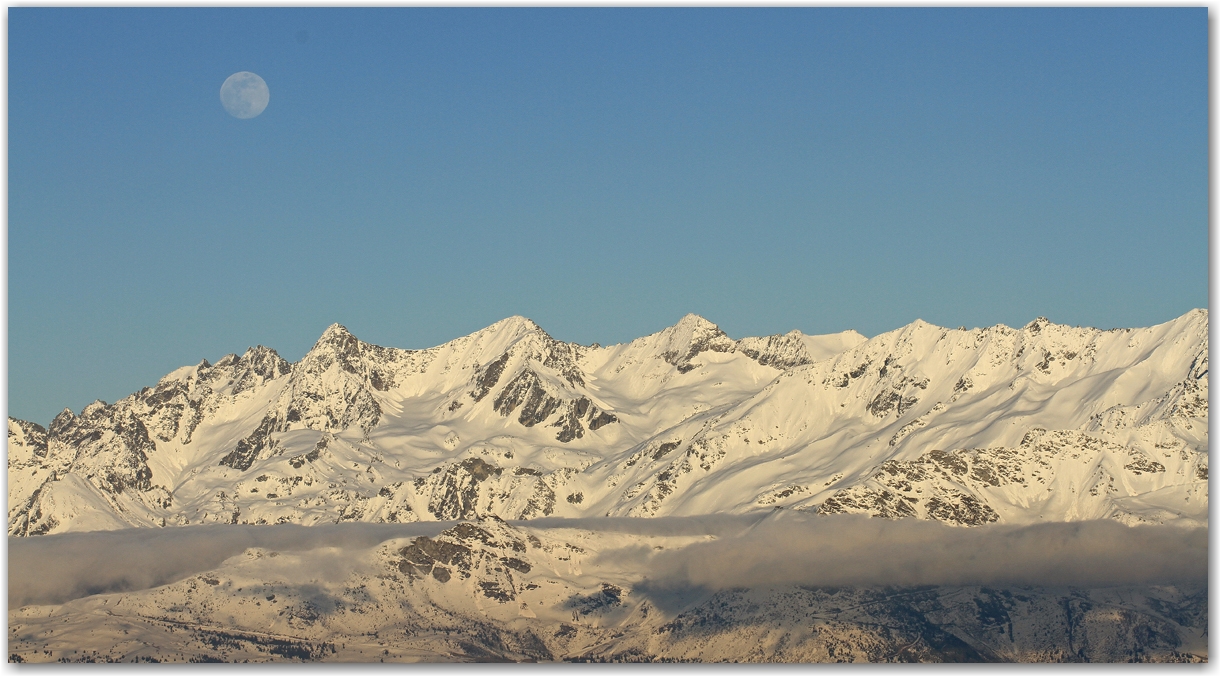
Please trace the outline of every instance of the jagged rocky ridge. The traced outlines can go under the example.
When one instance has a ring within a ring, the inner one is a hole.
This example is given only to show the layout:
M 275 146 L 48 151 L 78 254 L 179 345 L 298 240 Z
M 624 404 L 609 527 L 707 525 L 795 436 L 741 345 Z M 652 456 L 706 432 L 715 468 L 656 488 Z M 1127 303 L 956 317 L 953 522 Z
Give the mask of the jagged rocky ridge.
M 48 427 L 9 419 L 9 534 L 21 536 L 69 531 L 213 523 L 403 522 L 497 516 L 504 518 L 684 515 L 780 508 L 930 519 L 961 525 L 1110 518 L 1129 523 L 1207 523 L 1208 312 L 1198 309 L 1157 327 L 1106 331 L 1058 325 L 1040 318 L 1019 329 L 1002 326 L 956 331 L 918 322 L 867 340 L 855 332 L 734 339 L 694 314 L 656 334 L 615 346 L 584 346 L 557 341 L 528 319 L 515 317 L 433 349 L 409 350 L 369 345 L 335 324 L 300 361 L 291 364 L 265 346 L 181 369 L 121 401 L 61 413 Z

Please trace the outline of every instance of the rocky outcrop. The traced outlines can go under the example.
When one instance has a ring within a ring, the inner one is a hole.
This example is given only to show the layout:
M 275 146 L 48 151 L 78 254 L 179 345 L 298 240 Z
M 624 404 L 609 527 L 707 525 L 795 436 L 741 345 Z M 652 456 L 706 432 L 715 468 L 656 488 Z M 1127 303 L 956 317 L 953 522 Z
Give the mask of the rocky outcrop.
M 687 373 L 699 366 L 691 361 L 704 351 L 721 352 L 733 352 L 736 348 L 736 342 L 731 339 L 716 325 L 697 315 L 689 314 L 681 319 L 678 324 L 661 332 L 662 346 L 661 358 L 676 367 L 679 373 Z
M 457 582 L 474 578 L 475 587 L 480 595 L 498 603 L 512 603 L 525 585 L 514 578 L 514 574 L 530 573 L 532 566 L 526 559 L 527 543 L 523 536 L 494 517 L 474 523 L 461 523 L 433 538 L 418 537 L 397 552 L 403 558 L 396 565 L 398 571 L 412 578 L 430 576 L 440 583 Z
M 798 331 L 789 334 L 744 338 L 736 342 L 736 348 L 760 364 L 786 370 L 811 363 L 815 360 L 809 353 Z

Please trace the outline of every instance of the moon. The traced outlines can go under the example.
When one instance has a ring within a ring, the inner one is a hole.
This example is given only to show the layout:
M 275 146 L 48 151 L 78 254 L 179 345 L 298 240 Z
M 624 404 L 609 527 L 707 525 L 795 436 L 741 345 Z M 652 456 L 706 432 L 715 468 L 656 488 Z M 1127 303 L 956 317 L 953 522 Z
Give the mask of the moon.
M 226 79 L 220 90 L 221 103 L 227 112 L 234 117 L 241 119 L 247 119 L 255 117 L 262 113 L 269 103 L 269 90 L 264 80 L 258 75 L 252 72 L 242 71 L 233 74 Z

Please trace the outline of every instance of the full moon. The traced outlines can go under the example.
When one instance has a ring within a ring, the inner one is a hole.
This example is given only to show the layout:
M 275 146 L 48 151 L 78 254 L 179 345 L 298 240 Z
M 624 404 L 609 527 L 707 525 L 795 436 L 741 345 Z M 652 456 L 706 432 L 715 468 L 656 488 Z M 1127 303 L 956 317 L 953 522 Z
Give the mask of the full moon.
M 220 92 L 220 98 L 223 106 L 230 115 L 240 119 L 247 119 L 255 117 L 262 113 L 269 103 L 269 90 L 264 80 L 255 73 L 243 71 L 229 76 L 222 85 Z

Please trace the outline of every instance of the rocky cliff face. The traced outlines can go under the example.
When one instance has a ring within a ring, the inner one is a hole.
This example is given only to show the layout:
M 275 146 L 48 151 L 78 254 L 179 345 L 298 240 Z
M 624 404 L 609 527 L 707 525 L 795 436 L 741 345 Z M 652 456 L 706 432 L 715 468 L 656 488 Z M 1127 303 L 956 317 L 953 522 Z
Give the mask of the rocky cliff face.
M 1199 310 L 1157 327 L 1103 331 L 1036 320 L 1025 326 L 951 330 L 920 322 L 868 339 L 853 332 L 827 336 L 783 335 L 733 340 L 711 322 L 693 315 L 658 333 L 621 345 L 589 347 L 557 341 L 528 319 L 513 317 L 441 346 L 422 350 L 386 348 L 362 342 L 340 325 L 330 326 L 302 360 L 290 364 L 265 346 L 179 370 L 115 404 L 95 402 L 78 415 L 66 410 L 47 429 L 16 419 L 9 422 L 9 533 L 24 536 L 67 531 L 207 523 L 395 522 L 496 516 L 511 519 L 551 516 L 656 516 L 785 509 L 931 519 L 958 525 L 1108 518 L 1130 523 L 1207 523 L 1208 313 Z

